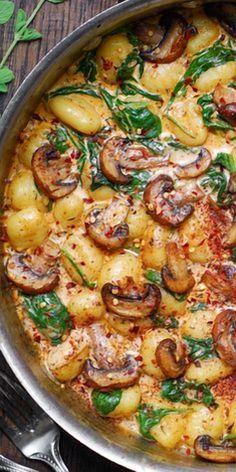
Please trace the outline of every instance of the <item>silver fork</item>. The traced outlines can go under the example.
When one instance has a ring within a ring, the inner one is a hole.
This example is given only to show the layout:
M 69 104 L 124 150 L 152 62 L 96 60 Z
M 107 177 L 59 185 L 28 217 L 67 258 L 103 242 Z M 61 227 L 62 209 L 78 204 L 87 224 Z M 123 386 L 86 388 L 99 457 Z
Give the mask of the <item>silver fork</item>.
M 20 385 L 20 384 L 0 370 L 0 428 L 23 454 L 28 458 L 38 460 L 45 462 L 56 472 L 69 472 L 61 457 L 59 448 L 60 432 L 58 428 L 45 412 L 41 409 Z
M 0 454 L 0 471 L 7 472 L 37 472 L 36 469 L 29 468 L 16 463 L 17 462 L 14 462 Z

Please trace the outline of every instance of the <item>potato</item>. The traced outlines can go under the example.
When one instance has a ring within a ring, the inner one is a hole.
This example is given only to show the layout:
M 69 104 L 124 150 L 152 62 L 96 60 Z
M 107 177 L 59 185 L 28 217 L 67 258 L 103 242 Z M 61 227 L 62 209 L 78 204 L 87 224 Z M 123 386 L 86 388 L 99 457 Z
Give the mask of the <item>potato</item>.
M 186 298 L 181 301 L 176 300 L 171 294 L 161 287 L 159 287 L 161 292 L 161 302 L 158 311 L 160 315 L 168 317 L 169 316 L 180 316 L 184 314 L 186 308 L 187 302 Z
M 153 376 L 158 379 L 164 379 L 165 375 L 157 364 L 156 357 L 155 353 L 158 345 L 163 339 L 170 338 L 172 339 L 173 337 L 170 332 L 164 329 L 153 329 L 145 333 L 142 344 L 140 353 L 143 359 L 143 369 L 146 374 Z
M 65 229 L 78 223 L 83 212 L 83 208 L 84 206 L 82 198 L 74 192 L 66 196 L 57 200 L 54 205 L 53 209 L 53 213 L 56 221 L 58 221 L 64 229 Z
M 116 331 L 124 336 L 128 336 L 132 337 L 137 335 L 137 331 L 135 331 L 141 329 L 139 330 L 150 328 L 153 326 L 153 321 L 149 318 L 136 320 L 136 321 L 132 320 L 124 319 L 118 316 L 108 313 L 107 316 L 107 320 L 110 326 Z
M 74 321 L 76 325 L 83 325 L 92 323 L 99 319 L 103 316 L 105 312 L 105 308 L 103 302 L 100 292 L 96 291 L 92 291 L 87 288 L 83 288 L 80 292 L 72 296 L 69 301 L 68 308 L 69 311 L 72 316 Z
M 103 261 L 103 255 L 102 253 L 89 238 L 84 236 L 79 231 L 69 236 L 65 243 L 63 248 L 70 256 L 89 282 L 96 281 L 100 273 L 102 267 Z M 74 266 L 68 258 L 62 253 L 62 261 L 65 268 L 72 279 L 79 284 L 83 285 L 83 281 L 80 275 Z
M 19 154 L 19 159 L 26 168 L 31 168 L 32 157 L 35 151 L 44 144 L 48 143 L 47 135 L 48 135 L 53 127 L 50 123 L 43 122 L 36 126 L 30 135 L 23 143 L 20 149 Z
M 213 256 L 210 248 L 208 244 L 208 236 L 204 229 L 202 225 L 202 221 L 204 221 L 203 216 L 199 210 L 198 212 L 198 208 L 181 226 L 179 230 L 179 234 L 184 244 L 188 243 L 188 258 L 193 262 L 198 262 L 203 264 L 209 262 Z
M 198 405 L 194 405 L 194 412 L 190 413 L 187 417 L 187 421 L 185 427 L 185 432 L 186 442 L 191 446 L 193 446 L 195 439 L 200 435 L 208 434 L 214 439 L 220 439 L 222 435 L 224 428 L 224 414 L 222 406 L 218 406 L 215 410 L 210 411 L 206 406 Z
M 58 96 L 51 99 L 49 103 L 50 108 L 56 117 L 64 123 L 70 126 L 76 130 L 87 135 L 92 135 L 97 133 L 100 129 L 102 125 L 101 118 L 94 108 L 81 96 L 75 100 L 69 96 Z
M 144 235 L 144 239 L 145 243 L 142 250 L 142 259 L 145 266 L 153 268 L 157 270 L 161 270 L 166 263 L 167 259 L 166 252 L 166 243 L 172 234 L 171 230 L 167 227 L 162 226 L 156 223 L 151 224 L 153 225 L 148 226 L 146 231 Z
M 187 46 L 186 51 L 188 55 L 193 55 L 197 53 L 201 50 L 208 47 L 218 38 L 219 32 L 219 25 L 214 21 L 202 13 L 197 13 L 199 14 L 194 15 L 191 23 L 197 28 L 197 34 L 191 37 L 188 42 Z
M 82 370 L 84 363 L 88 356 L 89 352 L 89 347 L 87 341 L 80 336 L 74 330 L 70 335 L 63 343 L 57 346 L 53 347 L 49 353 L 47 360 L 47 364 L 50 370 L 56 379 L 61 382 L 66 382 L 72 380 L 79 375 Z
M 200 365 L 196 365 L 193 363 L 190 364 L 186 371 L 185 375 L 186 379 L 195 381 L 199 383 L 203 383 L 212 384 L 221 379 L 226 377 L 232 373 L 233 369 L 225 364 L 224 364 L 222 360 L 217 357 L 208 359 L 204 359 L 199 361 Z
M 133 204 L 130 208 L 130 209 L 126 222 L 128 224 L 129 228 L 129 241 L 142 238 L 148 222 L 150 218 L 147 214 L 143 205 L 140 201 L 141 200 L 134 200 Z
M 7 232 L 10 242 L 15 249 L 19 251 L 24 250 L 30 248 L 35 248 L 41 244 L 42 244 L 47 235 L 48 231 L 48 224 L 43 214 L 34 207 L 28 207 L 17 212 L 9 216 L 7 220 L 6 227 Z
M 185 432 L 186 424 L 186 419 L 184 414 L 172 413 L 162 418 L 159 424 L 155 426 L 150 429 L 150 433 L 160 445 L 167 449 L 171 449 L 175 448 L 180 441 Z
M 131 277 L 137 283 L 138 283 L 142 274 L 142 268 L 140 258 L 128 252 L 126 253 L 117 254 L 111 257 L 109 261 L 103 264 L 98 282 L 99 287 L 102 287 L 105 283 L 109 282 L 114 283 L 121 282 L 125 282 L 127 277 Z
M 203 309 L 205 310 L 199 310 L 195 312 L 188 311 L 187 318 L 183 325 L 182 324 L 181 331 L 182 335 L 189 336 L 200 339 L 210 337 L 212 334 L 212 330 L 213 322 L 217 314 L 212 310 Z
M 122 33 L 117 33 L 119 34 L 110 35 L 104 38 L 101 43 L 97 50 L 96 59 L 98 67 L 99 75 L 106 83 L 112 84 L 116 83 L 117 70 L 133 48 L 128 39 L 126 35 Z
M 108 416 L 113 418 L 122 417 L 127 417 L 136 412 L 140 402 L 141 396 L 140 386 L 136 385 L 132 386 L 132 387 L 125 389 L 122 390 L 122 394 L 120 402 L 112 412 L 107 415 Z
M 208 70 L 202 73 L 195 83 L 195 87 L 201 92 L 209 92 L 213 91 L 218 84 L 228 84 L 230 80 L 233 80 L 236 75 L 236 62 L 231 61 L 222 65 L 208 69 Z
M 157 65 L 145 62 L 144 71 L 141 80 L 142 85 L 149 91 L 153 93 L 159 92 L 163 92 L 167 90 L 173 90 L 175 86 L 182 76 L 184 74 L 185 70 L 183 65 L 175 62 L 168 64 L 159 64 Z
M 193 99 L 190 99 L 182 101 L 176 101 L 173 105 L 171 109 L 170 114 L 179 126 L 169 120 L 169 129 L 176 137 L 182 143 L 188 146 L 199 146 L 203 144 L 206 140 L 208 133 L 207 129 L 203 122 L 201 108 Z
M 236 435 L 236 400 L 235 400 L 230 404 L 228 420 L 228 425 L 230 429 L 230 434 L 232 434 Z
M 9 196 L 11 206 L 16 210 L 19 210 L 30 207 L 34 207 L 42 211 L 46 211 L 46 206 L 44 203 L 46 203 L 48 199 L 45 196 L 45 202 L 44 202 L 42 197 L 38 191 L 35 185 L 34 179 L 31 171 L 24 170 L 26 171 L 22 171 L 16 175 L 9 186 L 8 193 L 8 198 Z
M 96 191 L 91 191 L 90 194 L 93 199 L 97 201 L 101 201 L 108 200 L 112 199 L 113 197 L 116 193 L 114 190 L 107 186 L 101 186 L 101 187 L 95 190 Z

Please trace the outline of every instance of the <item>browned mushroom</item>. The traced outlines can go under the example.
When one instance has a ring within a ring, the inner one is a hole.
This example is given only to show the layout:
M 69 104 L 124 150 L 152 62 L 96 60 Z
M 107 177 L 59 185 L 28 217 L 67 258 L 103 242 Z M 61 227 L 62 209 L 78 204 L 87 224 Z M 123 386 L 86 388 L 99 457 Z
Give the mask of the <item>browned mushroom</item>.
M 161 163 L 163 164 L 169 158 L 167 157 L 152 156 L 151 152 L 144 146 L 132 142 L 126 138 L 116 136 L 107 140 L 100 154 L 100 166 L 103 173 L 107 178 L 109 180 L 114 183 L 123 184 L 127 183 L 132 180 L 132 176 L 126 172 L 129 170 L 135 170 L 151 168 L 156 166 Z
M 236 194 L 236 172 L 235 172 L 230 175 L 230 176 L 228 188 L 228 191 L 233 194 Z
M 177 347 L 176 342 L 168 338 L 161 341 L 158 346 L 156 350 L 156 359 L 159 366 L 167 378 L 177 378 L 182 375 L 183 375 L 186 369 L 187 365 L 186 355 L 185 350 L 181 344 Z
M 213 98 L 215 103 L 218 107 L 218 111 L 223 118 L 227 121 L 233 126 L 236 126 L 236 90 L 232 88 L 225 86 L 218 84 L 214 92 Z
M 156 285 L 148 283 L 141 287 L 136 286 L 133 282 L 128 281 L 125 287 L 119 287 L 118 285 L 114 285 L 110 283 L 106 283 L 102 288 L 101 292 L 104 303 L 109 311 L 124 318 L 138 319 L 148 317 L 157 311 L 161 300 L 161 294 L 159 289 Z
M 202 198 L 202 193 L 195 183 L 191 188 L 186 186 L 180 189 L 175 190 L 172 178 L 167 175 L 161 174 L 157 177 L 148 183 L 144 192 L 144 201 L 147 208 L 147 212 L 151 215 L 154 220 L 164 225 L 176 227 L 180 225 L 183 221 L 191 215 L 194 210 L 192 203 Z
M 32 169 L 34 178 L 36 183 L 48 197 L 54 200 L 61 198 L 71 193 L 77 186 L 79 177 L 75 173 L 71 174 L 71 166 L 70 161 L 67 156 L 62 156 L 57 150 L 54 145 L 46 144 L 36 150 L 32 159 Z
M 188 39 L 191 35 L 191 33 L 187 34 L 188 26 L 186 21 L 180 14 L 171 12 L 172 13 L 166 13 L 159 18 L 148 18 L 140 23 L 137 24 L 135 28 L 135 33 L 142 42 L 143 44 L 141 55 L 144 59 L 150 62 L 161 63 L 168 63 L 172 62 L 181 56 L 187 44 Z M 194 30 L 192 30 L 193 34 Z
M 212 270 L 206 270 L 202 278 L 202 282 L 204 282 L 208 288 L 224 299 L 232 302 L 236 304 L 236 270 L 234 266 L 228 265 L 218 265 Z
M 236 366 L 236 311 L 228 309 L 219 313 L 214 321 L 212 332 L 213 339 L 215 348 L 221 359 L 227 364 L 235 368 Z
M 235 103 L 225 104 L 226 105 L 221 105 L 218 107 L 218 111 L 223 118 L 227 121 L 234 127 L 236 127 L 236 101 Z
M 103 391 L 108 391 L 117 388 L 129 387 L 135 383 L 139 377 L 139 365 L 137 361 L 131 356 L 127 356 L 127 357 L 123 366 L 118 368 L 114 368 L 106 369 L 104 368 L 100 369 L 95 367 L 90 359 L 85 362 L 84 369 L 84 373 L 87 380 L 87 385 L 94 388 L 97 388 Z
M 120 198 L 114 197 L 112 201 L 105 209 L 95 208 L 88 214 L 85 222 L 86 228 L 89 235 L 97 244 L 108 249 L 116 249 L 122 246 L 128 237 L 129 235 L 129 228 L 125 221 L 129 211 L 129 200 L 122 197 Z
M 176 170 L 176 175 L 181 178 L 184 179 L 188 179 L 198 177 L 208 169 L 211 163 L 211 154 L 206 148 L 202 147 L 195 160 L 188 164 L 180 166 L 180 164 Z
M 162 272 L 162 278 L 164 283 L 168 290 L 178 293 L 184 293 L 189 290 L 195 285 L 195 281 L 193 276 L 191 272 L 188 268 L 182 248 L 174 242 L 168 242 L 166 245 L 167 265 L 163 267 Z
M 223 27 L 231 36 L 236 37 L 236 8 L 235 4 L 228 2 L 224 2 L 220 3 L 216 3 L 210 4 L 205 7 L 206 11 L 207 14 L 216 18 L 220 23 Z
M 207 435 L 202 435 L 197 437 L 194 443 L 194 447 L 196 455 L 209 461 L 219 463 L 229 463 L 236 462 L 236 448 L 229 441 L 225 441 L 219 444 L 215 444 L 211 436 Z
M 59 281 L 59 277 L 58 272 L 55 266 L 49 268 L 48 266 L 40 266 L 33 256 L 31 256 L 24 254 L 20 253 L 12 256 L 8 259 L 6 267 L 6 273 L 8 278 L 19 288 L 24 292 L 30 294 L 39 294 L 46 293 L 51 291 L 58 285 Z

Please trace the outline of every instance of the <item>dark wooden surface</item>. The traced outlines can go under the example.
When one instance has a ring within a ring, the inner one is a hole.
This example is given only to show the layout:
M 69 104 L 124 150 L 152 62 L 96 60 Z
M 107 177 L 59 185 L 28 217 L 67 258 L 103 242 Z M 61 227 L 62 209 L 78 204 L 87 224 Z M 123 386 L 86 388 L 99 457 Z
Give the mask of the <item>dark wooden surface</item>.
M 9 61 L 9 65 L 14 71 L 16 78 L 9 88 L 9 93 L 5 95 L 0 94 L 0 113 L 2 113 L 7 104 L 19 85 L 30 71 L 45 54 L 59 41 L 78 26 L 96 14 L 117 3 L 117 0 L 67 0 L 65 3 L 56 5 L 46 2 L 34 21 L 34 26 L 43 33 L 43 40 L 27 43 L 21 43 L 14 51 Z M 62 431 L 61 434 L 61 452 L 64 460 L 70 472 L 126 472 L 126 469 L 120 467 L 102 458 L 84 446 Z M 26 460 L 17 450 L 5 436 L 0 434 L 0 453 L 23 465 L 27 465 L 41 472 L 45 472 L 49 470 L 47 466 L 35 461 Z M 12 40 L 13 20 L 8 25 L 0 26 L 0 57 L 2 57 L 3 53 Z M 29 15 L 38 1 L 35 0 L 15 0 L 16 11 L 21 6 Z M 7 370 L 5 362 L 0 354 L 0 366 Z

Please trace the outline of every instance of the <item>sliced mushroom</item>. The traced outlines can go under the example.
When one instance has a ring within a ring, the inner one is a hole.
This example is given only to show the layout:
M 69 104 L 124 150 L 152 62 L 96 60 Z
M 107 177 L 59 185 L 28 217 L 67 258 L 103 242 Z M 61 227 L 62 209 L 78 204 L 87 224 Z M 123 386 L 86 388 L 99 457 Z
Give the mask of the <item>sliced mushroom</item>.
M 205 148 L 204 147 L 199 150 L 200 151 L 195 160 L 188 164 L 180 166 L 180 164 L 176 170 L 176 174 L 179 178 L 188 179 L 197 177 L 204 173 L 209 167 L 211 163 L 211 155 L 209 151 Z
M 54 145 L 46 144 L 36 150 L 32 159 L 32 169 L 34 177 L 36 183 L 48 197 L 54 200 L 61 198 L 71 193 L 77 186 L 79 177 L 75 173 L 71 174 L 71 163 L 67 156 L 62 156 L 57 150 Z
M 194 278 L 191 272 L 188 268 L 182 248 L 174 242 L 168 242 L 166 245 L 167 265 L 163 267 L 162 272 L 162 278 L 164 283 L 168 290 L 178 293 L 184 293 L 189 290 L 192 289 L 195 284 Z
M 136 26 L 135 32 L 144 45 L 141 52 L 141 56 L 146 60 L 150 62 L 161 63 L 171 63 L 179 57 L 181 56 L 187 44 L 188 36 L 186 33 L 188 26 L 186 21 L 182 16 L 177 13 L 170 13 L 168 12 L 161 16 L 160 20 L 149 18 Z
M 123 366 L 119 368 L 101 369 L 95 367 L 90 359 L 85 362 L 84 371 L 85 376 L 87 380 L 87 385 L 94 388 L 97 388 L 103 391 L 108 391 L 117 388 L 129 387 L 135 383 L 139 377 L 139 365 L 137 361 L 131 356 L 127 356 L 127 357 Z
M 38 263 L 40 261 L 34 261 L 34 256 L 30 256 L 20 253 L 12 256 L 8 259 L 6 267 L 6 273 L 8 278 L 19 288 L 24 292 L 30 294 L 39 294 L 46 293 L 51 291 L 58 285 L 59 281 L 59 277 L 58 272 L 55 266 L 51 267 L 51 268 L 43 266 L 40 267 Z
M 168 338 L 161 341 L 158 346 L 156 350 L 156 359 L 159 366 L 167 378 L 177 378 L 184 374 L 187 366 L 186 354 L 184 349 L 181 344 L 177 347 L 176 342 Z
M 205 7 L 206 11 L 207 14 L 216 18 L 220 23 L 223 27 L 231 36 L 236 37 L 236 8 L 235 4 L 227 2 L 224 2 L 220 3 L 216 3 L 210 4 Z
M 129 170 L 134 170 L 152 168 L 161 163 L 162 164 L 169 158 L 167 157 L 152 156 L 152 155 L 145 146 L 135 144 L 129 140 L 129 139 L 115 136 L 107 140 L 100 154 L 100 165 L 102 172 L 107 178 L 109 180 L 114 183 L 123 184 L 130 182 L 132 180 L 132 176 L 126 172 Z
M 227 121 L 234 127 L 236 127 L 236 102 L 234 103 L 227 104 L 225 105 L 221 105 L 218 107 L 218 111 L 223 118 Z
M 202 197 L 202 193 L 196 185 L 175 190 L 172 178 L 167 175 L 161 174 L 157 177 L 148 183 L 144 192 L 144 201 L 147 208 L 147 212 L 151 215 L 154 220 L 164 225 L 176 227 L 180 225 L 183 221 L 191 215 L 194 210 L 193 204 L 188 203 L 196 201 Z
M 114 197 L 112 201 L 105 209 L 95 208 L 88 214 L 85 222 L 86 228 L 89 235 L 97 244 L 108 249 L 116 249 L 122 246 L 125 242 L 129 235 L 129 228 L 125 221 L 129 211 L 129 199 Z
M 196 438 L 194 445 L 196 455 L 209 461 L 219 463 L 229 463 L 236 462 L 236 447 L 232 446 L 232 443 L 229 443 L 229 440 L 216 445 L 213 441 L 212 437 L 208 435 L 201 435 Z
M 101 294 L 108 311 L 109 311 L 124 318 L 139 319 L 147 317 L 156 312 L 159 306 L 161 299 L 161 294 L 159 289 L 156 285 L 148 283 L 141 288 L 128 281 L 125 287 L 119 287 L 118 285 L 114 285 L 110 283 L 106 283 L 102 288 Z
M 233 194 L 235 194 L 236 192 L 236 172 L 232 173 L 229 180 L 228 191 Z
M 215 269 L 211 270 L 206 270 L 202 278 L 202 282 L 204 282 L 208 288 L 224 299 L 232 302 L 236 304 L 236 270 L 234 266 L 228 265 L 218 265 Z
M 212 332 L 215 348 L 220 357 L 226 364 L 235 368 L 236 366 L 236 311 L 229 309 L 227 309 L 218 314 L 214 322 Z
M 236 90 L 232 88 L 225 86 L 223 86 L 219 84 L 216 88 L 213 97 L 214 101 L 218 108 L 218 111 L 223 118 L 227 121 L 233 126 L 236 126 Z

